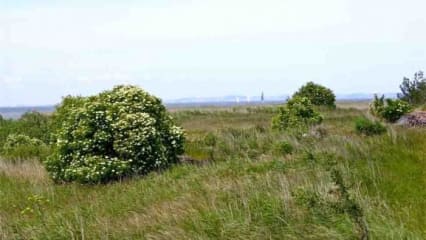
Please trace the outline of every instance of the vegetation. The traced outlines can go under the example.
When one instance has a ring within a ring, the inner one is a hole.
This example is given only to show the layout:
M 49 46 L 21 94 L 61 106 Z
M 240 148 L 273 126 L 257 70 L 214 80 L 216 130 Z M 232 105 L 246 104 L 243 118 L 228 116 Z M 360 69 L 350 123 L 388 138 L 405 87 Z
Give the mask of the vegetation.
M 424 78 L 424 72 L 420 71 L 414 74 L 414 76 L 413 81 L 408 78 L 404 77 L 402 84 L 400 86 L 401 92 L 402 93 L 398 94 L 398 98 L 407 102 L 413 105 L 418 105 L 425 104 L 426 102 L 426 78 Z
M 373 115 L 392 123 L 397 121 L 404 115 L 410 112 L 411 111 L 411 107 L 407 102 L 397 99 L 396 100 L 390 99 L 385 99 L 384 95 L 383 95 L 379 98 L 376 94 L 372 103 L 370 106 L 370 111 Z
M 0 156 L 7 159 L 11 160 L 40 159 L 45 158 L 50 152 L 49 141 L 51 134 L 50 127 L 50 117 L 37 112 L 28 112 L 19 119 L 15 120 L 0 118 Z
M 386 127 L 379 122 L 377 121 L 372 121 L 364 117 L 361 117 L 357 119 L 355 123 L 355 128 L 358 133 L 363 134 L 367 136 L 378 135 L 382 134 L 386 132 Z
M 65 98 L 54 115 L 56 120 L 61 122 L 55 134 L 56 140 L 54 153 L 45 161 L 46 167 L 55 182 L 68 182 L 77 181 L 81 183 L 93 183 L 106 182 L 127 176 L 145 174 L 155 169 L 160 169 L 177 162 L 178 157 L 183 151 L 183 133 L 181 129 L 173 124 L 172 120 L 159 99 L 136 87 L 130 86 L 117 86 L 113 90 L 103 92 L 98 95 L 85 98 Z
M 50 127 L 50 117 L 46 115 L 36 112 L 28 112 L 18 119 L 17 120 L 5 119 L 0 120 L 0 146 L 3 146 L 7 138 L 11 134 L 20 134 L 28 136 L 28 137 L 42 140 L 42 141 L 48 145 L 51 134 Z
M 335 108 L 336 106 L 335 101 L 336 103 L 336 97 L 332 90 L 321 85 L 313 83 L 314 82 L 308 82 L 307 84 L 303 86 L 295 93 L 293 97 L 305 97 L 309 99 L 313 105 L 319 106 L 323 106 Z
M 357 133 L 353 127 L 354 121 L 365 114 L 368 105 L 358 106 L 356 110 L 339 107 L 335 110 L 322 109 L 324 119 L 321 127 L 328 133 L 319 138 L 311 129 L 306 136 L 292 135 L 270 129 L 270 120 L 276 113 L 272 107 L 185 110 L 173 111 L 173 115 L 177 123 L 186 129 L 187 140 L 185 144 L 187 157 L 194 160 L 191 164 L 179 164 L 160 172 L 152 172 L 145 176 L 132 178 L 104 185 L 53 184 L 41 164 L 36 161 L 12 162 L 0 161 L 0 239 L 348 239 L 365 239 L 366 234 L 370 239 L 426 239 L 426 234 L 424 209 L 426 208 L 425 177 L 426 129 L 412 129 L 389 125 L 388 134 L 366 137 Z M 285 142 L 293 147 L 292 154 L 284 154 L 275 147 Z
M 2 153 L 3 157 L 7 158 L 11 160 L 22 160 L 26 159 L 35 158 L 41 159 L 47 156 L 49 150 L 46 144 L 40 140 L 35 138 L 31 138 L 25 135 L 20 134 L 14 135 L 16 134 L 10 134 L 7 138 L 3 146 Z
M 315 110 L 311 102 L 308 98 L 296 96 L 289 100 L 288 101 L 285 106 L 279 108 L 278 113 L 274 118 L 272 125 L 274 129 L 285 130 L 296 130 L 305 129 L 310 126 L 322 123 L 323 118 L 320 113 Z
M 167 112 L 160 100 L 138 88 L 130 86 L 120 86 L 92 97 L 65 97 L 52 116 L 31 112 L 16 120 L 0 120 L 0 139 L 1 147 L 0 172 L 0 239 L 286 239 L 426 239 L 425 216 L 422 211 L 426 206 L 426 193 L 422 190 L 425 183 L 426 129 L 410 129 L 370 120 L 364 117 L 369 105 L 336 105 L 302 96 L 311 90 L 313 83 L 309 83 L 282 107 L 272 106 L 190 109 Z M 407 102 L 375 97 L 369 112 L 392 123 L 410 110 Z M 185 141 L 178 125 L 186 129 Z M 84 186 L 80 183 L 109 183 Z M 314 105 L 329 106 L 319 109 Z M 9 161 L 17 158 L 24 161 Z

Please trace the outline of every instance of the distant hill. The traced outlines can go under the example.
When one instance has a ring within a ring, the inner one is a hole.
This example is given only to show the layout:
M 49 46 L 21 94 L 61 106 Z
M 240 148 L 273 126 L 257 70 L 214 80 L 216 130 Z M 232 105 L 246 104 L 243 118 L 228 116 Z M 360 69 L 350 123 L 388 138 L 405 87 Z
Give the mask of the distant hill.
M 0 115 L 1 115 L 5 118 L 16 119 L 18 118 L 26 112 L 36 111 L 39 112 L 48 114 L 53 112 L 55 107 L 53 105 L 51 106 L 30 106 L 10 107 L 0 107 Z
M 261 96 L 230 95 L 229 96 L 217 97 L 211 97 L 185 98 L 169 100 L 164 101 L 167 107 L 174 108 L 194 107 L 213 106 L 237 106 L 241 105 L 264 104 L 262 103 L 269 104 L 285 102 L 290 95 L 274 96 L 265 96 L 265 100 L 261 102 Z M 53 112 L 55 107 L 52 105 L 50 106 L 29 106 L 7 107 L 0 107 L 0 114 L 5 118 L 16 119 L 26 112 L 31 111 L 36 111 L 47 114 Z M 337 94 L 336 96 L 337 100 L 346 101 L 354 101 L 369 100 L 373 98 L 374 94 L 370 93 L 354 93 L 350 94 Z M 396 98 L 397 93 L 386 93 L 385 96 L 391 98 Z

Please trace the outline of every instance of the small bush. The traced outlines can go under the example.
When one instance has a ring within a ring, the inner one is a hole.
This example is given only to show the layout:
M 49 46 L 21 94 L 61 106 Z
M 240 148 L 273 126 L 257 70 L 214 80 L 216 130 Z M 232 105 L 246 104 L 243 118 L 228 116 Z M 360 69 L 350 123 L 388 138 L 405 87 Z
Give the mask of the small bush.
M 382 114 L 383 118 L 390 122 L 395 122 L 401 118 L 404 115 L 411 111 L 411 107 L 408 103 L 401 100 L 397 100 L 387 99 L 387 105 L 384 110 Z
M 366 118 L 360 118 L 356 120 L 355 124 L 355 128 L 357 133 L 362 134 L 367 136 L 378 135 L 382 134 L 386 132 L 386 127 L 379 122 L 377 121 L 372 121 Z
M 85 98 L 65 98 L 63 104 L 58 107 L 54 118 L 57 126 L 55 151 L 45 163 L 47 170 L 55 181 L 90 183 L 106 182 L 127 176 L 145 174 L 153 170 L 163 168 L 178 161 L 178 155 L 183 153 L 183 144 L 184 140 L 183 131 L 175 125 L 162 104 L 161 100 L 134 86 L 117 86 L 113 90 L 103 92 L 98 95 Z
M 397 121 L 404 115 L 411 111 L 411 107 L 410 106 L 407 102 L 397 99 L 396 100 L 390 99 L 386 99 L 385 100 L 384 95 L 380 98 L 376 95 L 375 94 L 374 100 L 370 106 L 370 112 L 374 115 L 387 121 L 392 123 Z
M 32 138 L 40 139 L 45 143 L 49 143 L 51 135 L 51 132 L 49 128 L 50 122 L 50 117 L 47 115 L 39 112 L 33 111 L 24 113 L 17 122 L 20 133 L 24 134 Z
M 325 106 L 335 108 L 336 97 L 332 90 L 318 84 L 316 84 L 312 82 L 308 82 L 308 83 L 300 88 L 294 95 L 295 96 L 301 97 L 305 97 L 309 99 L 313 105 L 320 106 Z
M 48 153 L 48 147 L 41 140 L 29 137 L 25 135 L 17 134 L 10 134 L 7 138 L 2 150 L 2 155 L 7 158 L 12 160 L 21 159 L 39 158 L 40 159 L 44 158 Z
M 284 141 L 282 142 L 280 142 L 275 145 L 275 150 L 278 154 L 285 155 L 292 154 L 294 150 L 293 146 L 288 142 Z
M 308 98 L 304 97 L 295 97 L 290 99 L 284 107 L 279 107 L 278 114 L 274 117 L 272 126 L 274 129 L 283 130 L 306 128 L 308 126 L 320 124 L 322 122 L 323 118 L 314 108 L 311 102 Z

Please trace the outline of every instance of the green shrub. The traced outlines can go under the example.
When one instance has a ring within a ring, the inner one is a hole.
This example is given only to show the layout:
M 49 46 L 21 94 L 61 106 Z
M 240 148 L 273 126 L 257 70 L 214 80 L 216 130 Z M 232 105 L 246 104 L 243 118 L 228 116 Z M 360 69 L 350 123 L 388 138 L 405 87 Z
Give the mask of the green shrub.
M 145 174 L 153 170 L 163 168 L 178 161 L 178 155 L 183 153 L 183 146 L 184 138 L 182 129 L 174 125 L 173 121 L 162 104 L 161 100 L 134 86 L 118 86 L 110 91 L 106 91 L 92 97 L 74 99 L 66 98 L 58 108 L 55 114 L 55 120 L 62 122 L 56 124 L 60 126 L 55 135 L 56 139 L 55 153 L 51 155 L 45 163 L 47 170 L 55 181 L 76 181 L 82 183 L 93 183 L 106 182 L 127 176 Z
M 320 106 L 324 106 L 331 107 L 335 108 L 336 97 L 332 90 L 318 84 L 316 84 L 312 82 L 308 82 L 308 83 L 300 88 L 294 95 L 295 96 L 301 97 L 305 97 L 309 99 L 313 105 Z
M 286 105 L 278 109 L 278 113 L 273 119 L 272 127 L 275 129 L 282 130 L 296 129 L 305 128 L 308 126 L 319 124 L 322 122 L 323 118 L 314 108 L 311 102 L 308 98 L 304 97 L 300 97 L 296 96 L 288 101 Z
M 424 73 L 421 71 L 414 73 L 414 77 L 411 81 L 409 78 L 404 77 L 402 84 L 400 85 L 401 93 L 398 94 L 398 98 L 409 103 L 413 105 L 418 105 L 425 104 L 426 102 L 426 78 L 424 78 Z
M 369 110 L 371 114 L 377 117 L 381 117 L 385 107 L 385 96 L 383 95 L 379 98 L 377 94 L 375 94 L 374 97 L 373 101 L 370 104 Z
M 401 118 L 404 115 L 411 111 L 411 107 L 407 102 L 397 99 L 396 100 L 390 99 L 385 99 L 383 94 L 380 98 L 376 95 L 375 95 L 374 99 L 371 105 L 370 106 L 370 112 L 374 115 L 380 118 L 384 119 L 389 122 L 395 122 Z
M 37 112 L 27 112 L 18 119 L 6 119 L 0 120 L 0 146 L 3 146 L 6 141 L 7 137 L 12 134 L 16 134 L 25 135 L 31 138 L 39 139 L 48 145 L 50 138 L 51 132 L 49 128 L 50 116 Z
M 27 112 L 20 117 L 17 122 L 18 126 L 20 132 L 32 138 L 40 139 L 45 143 L 49 143 L 51 132 L 49 128 L 50 121 L 50 117 L 48 115 L 40 113 L 41 112 L 32 111 L 31 112 Z
M 390 122 L 395 122 L 401 118 L 404 115 L 411 111 L 411 107 L 410 106 L 407 102 L 397 99 L 397 100 L 388 99 L 386 100 L 387 104 L 382 114 L 383 118 Z
M 68 115 L 68 112 L 71 112 L 72 110 L 83 106 L 85 102 L 85 98 L 80 96 L 65 96 L 67 97 L 63 97 L 61 104 L 57 106 L 55 111 L 52 115 L 52 120 L 50 121 L 50 125 L 49 127 L 52 133 L 52 134 L 56 134 L 60 129 L 63 123 L 66 119 Z M 56 139 L 55 135 L 53 138 Z
M 280 142 L 275 145 L 275 150 L 278 154 L 285 155 L 292 154 L 294 150 L 293 146 L 288 142 L 284 141 L 282 142 Z
M 38 139 L 28 137 L 28 136 L 20 134 L 10 134 L 7 138 L 3 146 L 2 151 L 2 156 L 6 158 L 14 160 L 15 159 L 24 159 L 37 158 L 41 159 L 45 157 L 48 153 L 48 148 L 44 142 Z
M 379 122 L 377 121 L 372 121 L 366 118 L 358 118 L 355 123 L 355 128 L 357 133 L 362 134 L 367 136 L 378 135 L 382 134 L 386 132 L 386 127 Z

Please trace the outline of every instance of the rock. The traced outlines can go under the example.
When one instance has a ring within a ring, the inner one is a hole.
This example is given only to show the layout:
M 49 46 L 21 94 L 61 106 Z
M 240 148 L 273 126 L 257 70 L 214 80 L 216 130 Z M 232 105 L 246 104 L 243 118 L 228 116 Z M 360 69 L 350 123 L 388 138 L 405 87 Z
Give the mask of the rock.
M 426 127 L 426 111 L 417 111 L 412 113 L 411 113 L 404 116 L 399 120 L 398 120 L 397 124 L 400 125 L 408 126 L 413 127 Z

